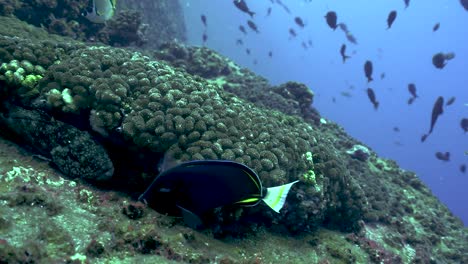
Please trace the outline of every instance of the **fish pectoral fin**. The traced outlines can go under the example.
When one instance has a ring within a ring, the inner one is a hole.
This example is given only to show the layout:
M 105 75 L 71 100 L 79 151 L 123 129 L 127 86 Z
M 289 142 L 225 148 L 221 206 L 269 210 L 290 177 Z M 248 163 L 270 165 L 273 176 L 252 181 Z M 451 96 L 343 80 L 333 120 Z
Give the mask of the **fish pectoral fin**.
M 194 229 L 197 229 L 203 226 L 202 220 L 201 220 L 199 216 L 187 209 L 181 206 L 177 205 L 177 207 L 181 210 L 182 214 L 185 224 Z
M 299 182 L 298 180 L 293 182 L 286 184 L 274 187 L 267 188 L 267 193 L 263 200 L 266 204 L 276 212 L 279 213 L 279 212 L 284 205 L 286 200 L 287 195 L 289 191 L 293 184 Z

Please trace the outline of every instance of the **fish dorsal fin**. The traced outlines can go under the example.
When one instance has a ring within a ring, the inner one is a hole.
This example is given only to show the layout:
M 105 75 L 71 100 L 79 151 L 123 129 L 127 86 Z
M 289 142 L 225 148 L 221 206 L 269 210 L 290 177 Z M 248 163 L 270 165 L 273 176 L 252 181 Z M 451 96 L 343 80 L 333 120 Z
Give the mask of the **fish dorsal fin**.
M 279 213 L 279 212 L 284 205 L 289 191 L 293 184 L 297 183 L 298 181 L 299 180 L 286 184 L 274 187 L 267 188 L 267 193 L 263 200 L 266 204 L 276 212 Z
M 181 210 L 184 221 L 188 226 L 194 229 L 196 229 L 202 227 L 203 224 L 201 219 L 196 214 L 185 208 L 181 206 L 177 205 L 177 207 Z

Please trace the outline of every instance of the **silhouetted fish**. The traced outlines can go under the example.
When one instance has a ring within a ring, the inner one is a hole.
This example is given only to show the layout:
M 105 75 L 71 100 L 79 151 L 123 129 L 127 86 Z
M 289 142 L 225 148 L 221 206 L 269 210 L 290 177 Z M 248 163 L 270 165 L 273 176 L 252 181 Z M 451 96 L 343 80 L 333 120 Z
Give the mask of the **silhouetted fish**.
M 395 20 L 397 16 L 397 12 L 394 10 L 390 12 L 387 18 L 387 22 L 388 28 L 386 29 L 390 29 Z
M 260 33 L 256 25 L 253 21 L 249 20 L 248 19 L 247 23 L 250 28 L 257 33 Z
M 435 67 L 439 69 L 443 69 L 445 67 L 447 59 L 448 60 L 450 60 L 454 58 L 455 57 L 455 53 L 452 52 L 446 53 L 439 52 L 434 55 L 432 59 L 432 62 Z
M 236 45 L 243 45 L 243 40 L 241 39 L 237 39 L 236 41 Z
M 435 155 L 437 159 L 444 161 L 450 161 L 450 152 L 446 152 L 444 153 L 440 152 L 436 152 Z
M 435 125 L 438 118 L 443 112 L 443 110 L 444 100 L 442 96 L 439 96 L 434 104 L 432 111 L 431 118 L 431 123 L 430 127 L 429 134 L 431 134 L 433 130 Z
M 277 3 L 281 6 L 282 6 L 285 11 L 289 14 L 291 14 L 291 12 L 289 8 L 280 0 L 276 0 L 276 4 Z
M 463 129 L 466 134 L 468 131 L 468 118 L 463 118 L 460 123 L 461 128 Z
M 290 28 L 289 31 L 290 36 L 293 38 L 295 38 L 297 35 L 294 29 Z
M 380 76 L 380 78 L 382 81 L 385 77 L 386 76 L 384 72 L 382 72 Z
M 368 81 L 369 82 L 373 81 L 372 75 L 373 71 L 373 66 L 371 61 L 367 60 L 365 63 L 364 68 L 365 76 L 367 77 Z
M 243 0 L 234 0 L 233 2 L 236 7 L 243 12 L 247 13 L 248 14 L 253 18 L 253 17 L 255 13 L 256 12 L 252 12 L 248 7 L 245 1 Z
M 468 11 L 468 0 L 460 0 L 461 5 L 463 6 L 466 11 Z
M 328 26 L 334 30 L 337 28 L 337 16 L 336 12 L 332 11 L 328 11 L 325 17 Z
M 405 6 L 405 8 L 408 8 L 410 3 L 410 0 L 404 0 Z
M 408 83 L 408 89 L 409 93 L 413 96 L 411 97 L 416 97 L 414 98 L 418 97 L 416 90 L 416 87 L 414 83 L 410 83 L 409 85 Z
M 400 132 L 400 131 L 399 127 L 395 126 L 394 128 L 393 126 L 393 131 L 396 132 Z
M 271 59 L 273 55 L 272 51 L 271 50 L 270 52 L 269 50 L 268 55 Z
M 464 164 L 460 165 L 460 166 L 459 170 L 460 168 L 460 172 L 465 173 L 466 173 L 466 169 L 467 169 L 465 164 Z
M 456 99 L 457 98 L 453 96 L 449 98 L 446 103 L 446 106 L 452 105 L 455 101 Z
M 346 49 L 346 45 L 344 44 L 343 43 L 340 49 L 340 53 L 342 57 L 343 63 L 345 63 L 346 59 L 350 58 L 350 56 L 346 55 L 345 56 Z
M 247 31 L 246 31 L 244 26 L 240 25 L 239 28 L 239 29 L 242 33 L 247 34 Z
M 436 23 L 433 27 L 432 31 L 433 29 L 433 32 L 437 31 L 440 27 L 440 23 Z
M 376 96 L 372 88 L 368 88 L 367 90 L 367 94 L 369 99 L 373 105 L 376 111 L 378 109 L 379 103 L 376 99 Z
M 267 10 L 267 12 L 266 16 L 270 16 L 272 9 L 270 6 Z
M 295 21 L 296 24 L 302 28 L 306 25 L 304 24 L 303 20 L 299 17 L 295 17 L 294 21 Z
M 246 52 L 249 56 L 251 52 L 249 48 L 246 48 Z
M 206 16 L 202 14 L 201 16 L 201 20 L 204 26 L 206 27 L 207 25 L 207 21 Z
M 206 44 L 206 42 L 208 38 L 207 34 L 205 33 L 204 32 L 202 36 L 203 44 Z
M 357 44 L 357 41 L 353 34 L 349 31 L 347 25 L 344 23 L 340 23 L 336 25 L 345 33 L 345 35 L 349 42 L 354 43 L 352 44 Z

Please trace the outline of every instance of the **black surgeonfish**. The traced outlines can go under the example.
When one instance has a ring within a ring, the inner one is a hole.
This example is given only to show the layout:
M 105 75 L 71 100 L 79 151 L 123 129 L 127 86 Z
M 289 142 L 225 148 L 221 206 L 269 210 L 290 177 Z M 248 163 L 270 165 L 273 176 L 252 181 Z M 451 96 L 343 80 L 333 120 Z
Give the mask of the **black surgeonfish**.
M 367 94 L 369 99 L 373 105 L 375 110 L 377 110 L 379 105 L 379 103 L 376 99 L 376 97 L 375 93 L 372 88 L 368 88 L 367 90 Z
M 229 205 L 254 206 L 263 201 L 276 212 L 280 211 L 284 204 L 288 193 L 292 185 L 298 181 L 276 187 L 264 188 L 258 176 L 252 169 L 240 163 L 224 160 L 198 160 L 183 163 L 162 172 L 138 199 L 160 213 L 178 217 L 184 217 L 185 222 L 192 228 L 201 227 L 202 219 L 205 214 L 216 208 Z
M 329 11 L 325 16 L 326 21 L 329 27 L 333 29 L 334 30 L 336 29 L 338 25 L 337 24 L 337 16 L 336 12 L 332 11 Z
M 395 20 L 397 16 L 397 12 L 394 10 L 392 10 L 389 14 L 387 18 L 387 22 L 388 28 L 386 29 L 390 29 Z
M 341 48 L 340 49 L 340 53 L 342 57 L 343 63 L 345 63 L 346 59 L 350 58 L 351 57 L 345 54 L 346 50 L 346 44 L 342 44 Z
M 369 82 L 373 81 L 372 75 L 373 71 L 373 66 L 371 61 L 367 60 L 365 63 L 364 68 L 365 76 L 367 77 L 368 81 Z
M 255 13 L 256 12 L 252 12 L 248 7 L 245 1 L 243 0 L 234 0 L 233 2 L 236 7 L 243 12 L 247 13 L 248 14 L 253 18 L 253 17 Z

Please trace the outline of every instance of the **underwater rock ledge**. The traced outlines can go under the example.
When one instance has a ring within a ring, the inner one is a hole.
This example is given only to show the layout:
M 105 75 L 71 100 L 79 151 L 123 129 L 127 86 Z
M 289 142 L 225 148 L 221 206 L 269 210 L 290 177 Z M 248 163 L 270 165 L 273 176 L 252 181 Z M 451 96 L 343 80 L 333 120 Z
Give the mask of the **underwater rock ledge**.
M 14 19 L 1 17 L 0 42 L 0 94 L 2 116 L 8 117 L 15 105 L 36 111 L 74 127 L 79 137 L 88 133 L 107 153 L 116 169 L 112 178 L 105 177 L 97 184 L 58 173 L 45 161 L 2 139 L 0 146 L 0 211 L 0 262 L 79 262 L 134 261 L 209 263 L 281 263 L 468 263 L 468 235 L 460 220 L 455 217 L 430 192 L 414 174 L 400 169 L 395 162 L 382 159 L 370 150 L 368 159 L 354 159 L 346 151 L 357 145 L 365 145 L 349 137 L 340 127 L 328 120 L 306 119 L 304 104 L 290 91 L 304 91 L 300 84 L 291 83 L 275 88 L 263 86 L 278 98 L 278 104 L 264 105 L 256 90 L 244 97 L 234 95 L 237 88 L 248 89 L 242 74 L 232 75 L 220 69 L 215 79 L 206 79 L 158 60 L 128 50 L 99 46 L 90 46 L 67 39 L 49 35 Z M 267 187 L 299 179 L 302 183 L 290 191 L 286 208 L 278 215 L 261 206 L 250 208 L 227 208 L 213 214 L 213 224 L 209 229 L 198 232 L 185 227 L 180 220 L 160 215 L 135 201 L 135 197 L 157 174 L 158 161 L 165 152 L 180 160 L 207 159 L 229 159 L 244 163 L 256 171 Z M 22 137 L 35 136 L 26 130 L 15 132 Z M 209 50 L 202 50 L 212 56 L 223 57 Z M 2 126 L 2 136 L 12 127 Z M 29 149 L 40 148 L 34 140 Z M 60 162 L 52 162 L 53 167 L 61 169 Z M 249 80 L 257 79 L 250 73 Z

